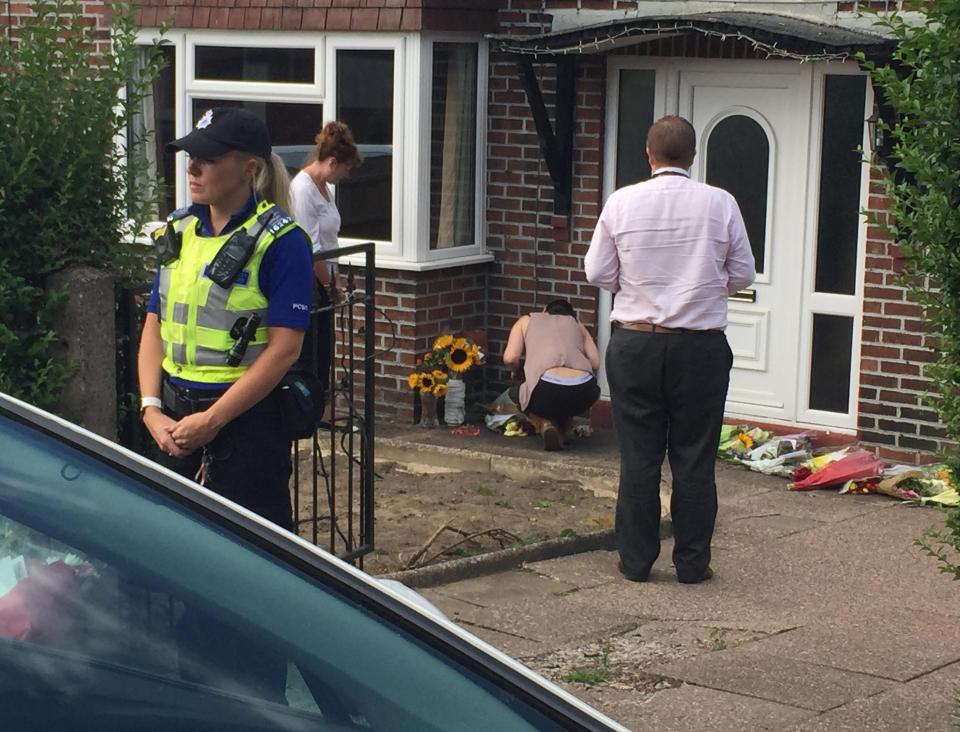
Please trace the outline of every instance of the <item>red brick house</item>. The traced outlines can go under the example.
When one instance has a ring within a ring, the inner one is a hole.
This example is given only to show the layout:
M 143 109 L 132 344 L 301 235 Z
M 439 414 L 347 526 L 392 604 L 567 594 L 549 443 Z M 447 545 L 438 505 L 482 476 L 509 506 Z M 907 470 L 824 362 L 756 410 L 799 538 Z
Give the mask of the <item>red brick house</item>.
M 736 358 L 727 410 L 732 419 L 854 434 L 887 458 L 911 462 L 942 447 L 944 432 L 924 400 L 924 365 L 933 359 L 919 309 L 896 282 L 901 257 L 881 228 L 870 225 L 860 211 L 868 208 L 882 221 L 888 206 L 877 177 L 854 150 L 875 148 L 873 91 L 853 57 L 857 50 L 882 60 L 891 46 L 849 2 L 750 3 L 750 12 L 719 10 L 721 3 L 676 3 L 602 0 L 139 0 L 144 42 L 165 22 L 171 65 L 144 114 L 144 124 L 157 132 L 157 165 L 173 183 L 167 208 L 186 203 L 184 176 L 162 152 L 162 143 L 185 132 L 211 103 L 243 104 L 265 115 L 279 150 L 297 168 L 322 122 L 337 117 L 350 123 L 368 162 L 337 191 L 344 222 L 342 241 L 378 241 L 379 304 L 397 326 L 396 340 L 386 320 L 377 325 L 381 347 L 395 346 L 379 365 L 376 399 L 382 414 L 406 414 L 412 402 L 404 381 L 417 355 L 446 327 L 486 330 L 491 345 L 485 381 L 490 392 L 508 380 L 498 358 L 513 320 L 559 295 L 570 299 L 603 345 L 609 335 L 609 301 L 583 280 L 582 261 L 603 201 L 615 188 L 645 178 L 645 127 L 662 114 L 682 114 L 698 128 L 699 148 L 692 175 L 734 192 L 744 212 L 760 272 L 756 285 L 731 300 L 728 333 Z

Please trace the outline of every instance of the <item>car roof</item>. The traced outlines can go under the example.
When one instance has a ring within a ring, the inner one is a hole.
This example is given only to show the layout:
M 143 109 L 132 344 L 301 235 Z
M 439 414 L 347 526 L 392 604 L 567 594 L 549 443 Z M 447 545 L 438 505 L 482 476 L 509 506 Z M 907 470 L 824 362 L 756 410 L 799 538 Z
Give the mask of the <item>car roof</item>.
M 73 423 L 0 391 L 0 415 L 6 414 L 26 422 L 40 430 L 70 442 L 75 446 L 148 479 L 161 483 L 192 503 L 194 508 L 213 508 L 215 513 L 232 519 L 240 526 L 270 544 L 273 550 L 285 550 L 314 569 L 321 568 L 328 577 L 355 590 L 361 588 L 368 599 L 411 620 L 410 613 L 415 613 L 415 623 L 421 627 L 440 629 L 448 642 L 456 638 L 461 651 L 465 643 L 476 653 L 494 659 L 516 676 L 562 700 L 598 725 L 596 729 L 628 730 L 589 705 L 493 646 L 434 611 L 426 600 L 419 601 L 406 592 L 381 581 L 295 534 L 279 527 L 246 508 L 122 446 Z

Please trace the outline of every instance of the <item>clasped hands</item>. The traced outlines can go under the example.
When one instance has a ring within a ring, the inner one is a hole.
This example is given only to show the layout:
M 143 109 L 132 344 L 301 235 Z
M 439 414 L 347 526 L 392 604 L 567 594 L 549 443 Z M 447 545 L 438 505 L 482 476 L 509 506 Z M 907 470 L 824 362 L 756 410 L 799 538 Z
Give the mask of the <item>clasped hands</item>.
M 221 425 L 217 424 L 209 411 L 188 415 L 179 420 L 174 420 L 156 408 L 149 408 L 144 416 L 144 423 L 159 448 L 165 453 L 178 458 L 183 458 L 210 443 L 219 433 Z

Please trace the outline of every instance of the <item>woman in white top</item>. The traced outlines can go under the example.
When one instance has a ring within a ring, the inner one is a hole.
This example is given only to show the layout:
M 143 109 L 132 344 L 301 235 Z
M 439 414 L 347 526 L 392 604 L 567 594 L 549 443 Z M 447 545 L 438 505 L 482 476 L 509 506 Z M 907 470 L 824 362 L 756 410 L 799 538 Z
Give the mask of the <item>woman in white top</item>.
M 293 214 L 297 222 L 311 237 L 314 254 L 337 249 L 341 219 L 331 187 L 348 175 L 352 169 L 362 163 L 362 157 L 359 153 L 351 131 L 347 125 L 341 122 L 334 121 L 326 124 L 315 138 L 316 146 L 311 156 L 311 160 L 291 181 L 290 192 Z M 333 334 L 333 309 L 320 312 L 320 321 L 308 336 L 303 348 L 308 362 L 312 362 L 316 376 L 328 384 Z M 335 299 L 339 300 L 341 289 L 335 261 L 328 259 L 316 259 L 313 264 L 318 285 L 315 303 L 321 308 L 328 307 Z

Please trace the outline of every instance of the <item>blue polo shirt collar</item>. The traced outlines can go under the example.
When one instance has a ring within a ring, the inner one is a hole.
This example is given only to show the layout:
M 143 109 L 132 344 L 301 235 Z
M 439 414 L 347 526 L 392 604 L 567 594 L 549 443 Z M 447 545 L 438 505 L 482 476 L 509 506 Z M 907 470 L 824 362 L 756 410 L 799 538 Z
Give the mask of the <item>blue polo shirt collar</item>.
M 227 224 L 219 235 L 228 234 L 242 225 L 256 210 L 257 203 L 255 197 L 251 194 L 246 203 L 240 210 L 232 214 Z M 198 234 L 207 237 L 214 236 L 210 215 L 209 204 L 192 204 L 189 208 L 189 213 L 197 217 L 200 223 Z

